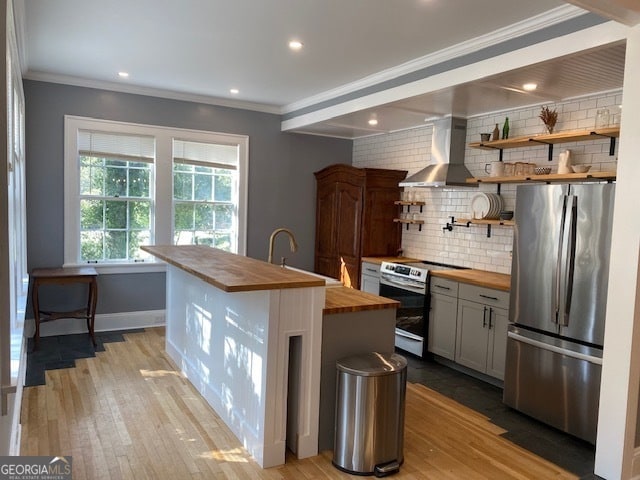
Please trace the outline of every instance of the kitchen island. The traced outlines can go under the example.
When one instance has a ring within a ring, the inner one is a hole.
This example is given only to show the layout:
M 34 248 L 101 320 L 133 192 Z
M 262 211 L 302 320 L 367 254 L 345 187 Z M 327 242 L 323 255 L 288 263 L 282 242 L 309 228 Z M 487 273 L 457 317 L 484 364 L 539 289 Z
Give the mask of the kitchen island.
M 148 246 L 143 249 L 167 262 L 166 346 L 168 354 L 260 465 L 266 468 L 284 463 L 286 446 L 300 458 L 317 455 L 319 430 L 332 429 L 335 398 L 331 396 L 331 389 L 335 389 L 335 356 L 376 350 L 380 345 L 393 350 L 393 336 L 385 331 L 393 332 L 396 302 L 341 287 L 326 288 L 323 278 L 203 246 Z M 361 328 L 363 320 L 362 315 L 370 315 L 366 335 L 343 324 L 346 315 L 353 321 L 351 326 Z M 351 338 L 351 345 L 342 343 L 331 345 L 337 339 Z M 321 387 L 325 398 L 321 406 Z

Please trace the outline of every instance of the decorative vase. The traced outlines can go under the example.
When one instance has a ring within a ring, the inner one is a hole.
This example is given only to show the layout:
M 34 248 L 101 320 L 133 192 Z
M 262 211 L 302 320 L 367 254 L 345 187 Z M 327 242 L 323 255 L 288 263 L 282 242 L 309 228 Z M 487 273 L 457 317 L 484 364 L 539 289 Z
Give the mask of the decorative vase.
M 552 134 L 554 131 L 554 126 L 550 126 L 545 124 L 544 129 L 544 133 L 548 134 Z

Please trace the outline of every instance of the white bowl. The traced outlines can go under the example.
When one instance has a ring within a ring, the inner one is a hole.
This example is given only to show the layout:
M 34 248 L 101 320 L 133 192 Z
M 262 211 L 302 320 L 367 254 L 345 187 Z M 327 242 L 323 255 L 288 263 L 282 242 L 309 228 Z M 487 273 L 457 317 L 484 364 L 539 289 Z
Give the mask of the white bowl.
M 572 166 L 573 173 L 586 173 L 590 170 L 591 166 L 589 165 L 576 165 Z

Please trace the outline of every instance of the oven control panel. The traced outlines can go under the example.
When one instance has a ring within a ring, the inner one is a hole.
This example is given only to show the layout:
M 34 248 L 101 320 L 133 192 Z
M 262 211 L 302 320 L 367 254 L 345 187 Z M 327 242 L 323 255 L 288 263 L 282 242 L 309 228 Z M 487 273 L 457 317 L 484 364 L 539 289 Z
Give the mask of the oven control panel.
M 395 276 L 407 278 L 422 281 L 426 281 L 428 269 L 418 268 L 414 266 L 402 264 L 398 264 L 387 262 L 383 262 L 381 266 L 381 272 L 390 274 Z
M 426 285 L 429 272 L 428 268 L 420 268 L 414 265 L 408 265 L 399 263 L 383 262 L 380 268 L 380 278 L 383 279 L 387 278 L 389 279 L 394 278 L 399 280 L 410 281 L 414 285 L 420 288 Z

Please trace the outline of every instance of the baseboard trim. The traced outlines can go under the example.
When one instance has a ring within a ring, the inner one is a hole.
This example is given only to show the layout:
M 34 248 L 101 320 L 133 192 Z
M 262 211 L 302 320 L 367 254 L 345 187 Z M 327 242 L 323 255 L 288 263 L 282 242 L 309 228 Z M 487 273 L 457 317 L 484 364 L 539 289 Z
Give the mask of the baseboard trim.
M 122 312 L 96 315 L 94 328 L 96 332 L 102 332 L 164 326 L 165 324 L 165 310 L 152 310 L 146 311 Z M 87 333 L 86 321 L 82 319 L 60 319 L 52 322 L 42 323 L 40 326 L 40 337 Z M 25 332 L 28 337 L 33 336 L 35 331 L 34 318 L 26 319 Z

